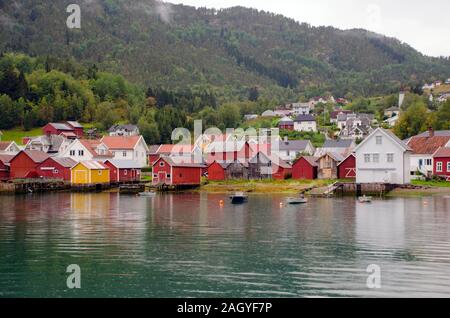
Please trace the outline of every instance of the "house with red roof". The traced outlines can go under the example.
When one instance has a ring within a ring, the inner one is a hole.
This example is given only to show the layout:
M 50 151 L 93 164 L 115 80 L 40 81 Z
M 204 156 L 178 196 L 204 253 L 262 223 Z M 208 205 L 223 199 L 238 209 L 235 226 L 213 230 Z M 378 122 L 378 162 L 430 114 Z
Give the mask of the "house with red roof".
M 109 168 L 110 172 L 110 179 L 111 183 L 125 183 L 136 182 L 140 181 L 141 177 L 141 169 L 140 165 L 136 162 L 131 160 L 121 160 L 109 159 L 103 163 Z
M 49 123 L 42 128 L 43 134 L 46 135 L 59 135 L 63 134 L 67 136 L 75 136 L 79 138 L 82 138 L 84 134 L 84 130 L 83 126 L 76 121 L 67 121 L 69 122 L 61 123 Z
M 58 153 L 57 157 L 67 157 L 72 159 L 78 162 L 83 161 L 89 161 L 93 160 L 102 161 L 112 159 L 113 155 L 105 144 L 98 140 L 77 139 L 67 146 L 64 151 Z
M 301 179 L 312 180 L 317 179 L 318 171 L 318 169 L 317 158 L 312 156 L 303 156 L 296 160 L 292 167 L 292 178 L 295 179 Z
M 0 181 L 8 181 L 10 178 L 10 168 L 9 164 L 10 160 L 14 157 L 14 155 L 8 154 L 0 154 Z
M 10 171 L 10 179 L 35 178 L 39 177 L 37 167 L 49 157 L 47 153 L 39 151 L 25 150 L 21 151 L 16 155 L 9 161 Z
M 205 167 L 204 163 L 197 163 L 190 158 L 184 157 L 166 157 L 164 156 L 157 160 L 153 165 L 153 173 L 152 184 L 156 186 L 162 185 L 185 186 L 197 186 L 201 184 L 202 171 Z
M 105 136 L 100 140 L 113 155 L 113 159 L 118 160 L 131 160 L 136 162 L 142 168 L 148 166 L 148 157 L 149 149 L 143 137 L 141 136 Z
M 434 161 L 433 174 L 437 176 L 445 178 L 448 181 L 450 181 L 450 148 L 448 147 L 442 147 L 437 150 L 433 156 Z
M 436 134 L 433 129 L 429 129 L 428 134 L 422 134 L 409 138 L 405 143 L 411 148 L 413 152 L 410 156 L 410 166 L 411 170 L 410 172 L 412 177 L 415 177 L 418 171 L 422 174 L 428 177 L 434 174 L 434 169 L 433 156 L 439 148 L 444 147 L 450 147 L 450 134 L 447 135 L 442 133 Z
M 77 163 L 76 161 L 70 158 L 60 157 L 49 157 L 40 164 L 38 165 L 37 169 L 37 173 L 39 177 L 51 179 L 58 179 L 66 181 L 71 181 L 71 168 L 75 166 Z

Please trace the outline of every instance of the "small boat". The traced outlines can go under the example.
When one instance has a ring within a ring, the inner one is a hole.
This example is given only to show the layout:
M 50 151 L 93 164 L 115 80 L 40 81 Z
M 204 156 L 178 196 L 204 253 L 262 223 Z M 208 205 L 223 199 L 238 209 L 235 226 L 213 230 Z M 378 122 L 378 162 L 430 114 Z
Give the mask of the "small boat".
M 142 192 L 138 193 L 138 196 L 147 197 L 152 197 L 156 196 L 156 192 L 150 191 L 144 191 L 146 192 Z
M 358 201 L 361 203 L 370 203 L 372 201 L 372 197 L 364 195 L 360 197 L 359 196 Z
M 309 201 L 305 198 L 300 197 L 296 198 L 292 197 L 288 197 L 290 198 L 287 198 L 287 203 L 293 205 L 304 204 L 308 202 Z
M 240 204 L 244 203 L 248 201 L 248 196 L 246 195 L 242 192 L 236 192 L 236 193 L 230 196 L 231 202 L 233 204 Z

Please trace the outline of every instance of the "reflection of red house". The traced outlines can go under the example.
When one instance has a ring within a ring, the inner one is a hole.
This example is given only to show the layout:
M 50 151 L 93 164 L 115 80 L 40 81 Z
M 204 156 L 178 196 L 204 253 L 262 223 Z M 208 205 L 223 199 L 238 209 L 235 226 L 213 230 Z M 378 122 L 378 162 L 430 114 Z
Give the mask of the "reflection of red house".
M 317 178 L 317 175 L 318 165 L 316 161 L 316 157 L 307 156 L 303 156 L 297 160 L 293 165 L 292 172 L 292 178 L 295 179 L 303 179 L 312 180 Z
M 133 182 L 140 181 L 141 175 L 141 169 L 139 165 L 135 161 L 121 160 L 107 160 L 104 164 L 109 167 L 110 171 L 110 182 L 114 183 Z
M 208 180 L 215 181 L 222 181 L 226 179 L 226 173 L 224 165 L 215 161 L 209 165 L 207 170 L 208 172 Z
M 61 179 L 65 181 L 71 181 L 71 168 L 77 164 L 77 162 L 71 158 L 57 157 L 50 157 L 42 162 L 37 168 L 37 173 L 40 177 L 52 179 Z
M 342 161 L 338 164 L 338 178 L 341 179 L 356 179 L 356 159 L 354 154 L 351 154 L 348 156 Z
M 34 178 L 38 176 L 37 169 L 38 166 L 49 157 L 46 153 L 40 151 L 27 150 L 21 151 L 11 159 L 10 164 L 10 179 L 30 178 Z
M 15 156 L 13 155 L 4 155 L 0 154 L 0 181 L 5 181 L 9 180 L 10 176 L 10 172 L 9 161 Z
M 155 185 L 200 185 L 201 182 L 202 170 L 205 166 L 201 164 L 193 162 L 190 158 L 176 157 L 162 157 L 153 164 L 153 174 L 152 183 Z
M 447 181 L 450 181 L 450 148 L 440 147 L 433 156 L 434 160 L 433 167 L 433 171 L 434 175 L 446 178 Z

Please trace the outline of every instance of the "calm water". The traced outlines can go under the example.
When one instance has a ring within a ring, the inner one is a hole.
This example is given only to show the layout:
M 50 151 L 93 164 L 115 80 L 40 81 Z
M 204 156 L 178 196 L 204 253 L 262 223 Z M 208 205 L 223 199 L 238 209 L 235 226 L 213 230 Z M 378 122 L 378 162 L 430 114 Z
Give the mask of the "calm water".
M 66 194 L 0 196 L 0 297 L 23 296 L 46 297 L 102 296 L 123 297 L 308 297 L 327 296 L 396 297 L 415 296 L 419 297 L 450 296 L 450 200 L 444 197 L 379 200 L 369 205 L 357 203 L 353 198 L 333 199 L 315 199 L 303 206 L 280 206 L 283 196 L 257 195 L 251 196 L 248 204 L 237 206 L 228 205 L 227 195 L 189 194 L 162 195 L 152 199 L 108 193 L 94 194 Z M 71 290 L 66 287 L 66 266 L 77 263 L 81 268 L 81 290 Z M 371 264 L 380 265 L 382 273 L 381 289 L 368 289 L 366 267 Z M 222 199 L 227 200 L 222 208 L 218 202 Z

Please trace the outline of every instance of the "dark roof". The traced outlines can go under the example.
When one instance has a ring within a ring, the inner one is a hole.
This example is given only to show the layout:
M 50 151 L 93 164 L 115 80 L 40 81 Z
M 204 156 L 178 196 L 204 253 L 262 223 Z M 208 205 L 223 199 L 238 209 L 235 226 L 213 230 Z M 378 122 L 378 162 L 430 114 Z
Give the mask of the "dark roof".
M 159 149 L 162 146 L 160 145 L 152 145 L 150 146 L 149 147 L 149 154 L 157 154 Z
M 58 130 L 73 131 L 73 128 L 66 124 L 62 123 L 50 123 L 48 124 L 54 127 L 54 128 Z
M 77 121 L 67 121 L 67 123 L 71 126 L 75 128 L 83 128 L 83 126 Z
M 306 115 L 302 115 L 296 116 L 298 117 L 294 120 L 297 122 L 309 122 L 314 121 L 315 123 L 315 117 L 310 114 L 304 114 Z
M 114 132 L 120 129 L 120 130 L 124 130 L 129 132 L 133 131 L 138 130 L 138 127 L 135 125 L 127 124 L 129 125 L 113 125 L 109 130 L 109 132 Z
M 279 144 L 279 150 L 282 151 L 300 151 L 304 150 L 308 146 L 309 142 L 308 140 L 292 140 L 288 141 L 280 141 Z
M 434 131 L 434 136 L 446 136 L 450 137 L 450 130 L 441 130 L 437 131 Z M 429 137 L 429 131 L 426 131 L 422 133 L 414 137 Z
M 352 145 L 353 141 L 354 140 L 348 139 L 341 139 L 339 140 L 326 140 L 323 146 L 323 148 L 348 148 Z

